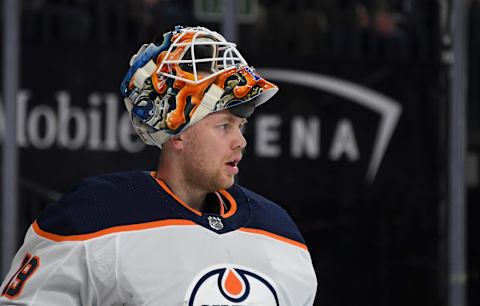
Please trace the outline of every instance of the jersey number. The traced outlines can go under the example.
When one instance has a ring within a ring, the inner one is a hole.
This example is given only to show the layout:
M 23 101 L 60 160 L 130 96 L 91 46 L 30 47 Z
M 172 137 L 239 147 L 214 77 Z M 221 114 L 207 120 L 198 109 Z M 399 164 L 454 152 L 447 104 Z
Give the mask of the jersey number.
M 32 255 L 27 253 L 24 258 L 21 266 L 17 271 L 12 277 L 5 287 L 2 292 L 2 296 L 5 296 L 11 299 L 17 297 L 21 294 L 23 288 L 28 279 L 32 276 L 40 264 L 40 259 L 36 256 L 32 257 Z

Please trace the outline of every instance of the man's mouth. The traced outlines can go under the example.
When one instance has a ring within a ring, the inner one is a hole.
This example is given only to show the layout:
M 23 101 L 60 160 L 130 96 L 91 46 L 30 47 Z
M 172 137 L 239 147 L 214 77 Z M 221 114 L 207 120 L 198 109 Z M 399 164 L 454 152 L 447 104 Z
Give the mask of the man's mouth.
M 226 164 L 232 167 L 237 167 L 239 163 L 242 158 L 243 157 L 236 157 L 226 162 Z
M 226 164 L 230 166 L 235 167 L 238 165 L 238 161 L 234 160 L 230 160 L 232 161 L 228 161 Z

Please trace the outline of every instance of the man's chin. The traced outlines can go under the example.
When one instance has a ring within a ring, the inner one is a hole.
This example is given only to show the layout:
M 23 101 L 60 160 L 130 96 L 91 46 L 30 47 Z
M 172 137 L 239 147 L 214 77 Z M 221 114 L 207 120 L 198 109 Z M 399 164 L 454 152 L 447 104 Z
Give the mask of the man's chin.
M 227 189 L 233 186 L 234 182 L 234 176 L 228 176 L 224 181 L 220 183 L 221 187 L 217 190 L 223 189 Z
M 221 190 L 227 189 L 233 186 L 234 182 L 234 181 L 233 177 L 225 177 L 224 179 L 220 180 L 218 180 L 207 188 L 206 189 L 207 192 L 212 193 L 216 191 Z

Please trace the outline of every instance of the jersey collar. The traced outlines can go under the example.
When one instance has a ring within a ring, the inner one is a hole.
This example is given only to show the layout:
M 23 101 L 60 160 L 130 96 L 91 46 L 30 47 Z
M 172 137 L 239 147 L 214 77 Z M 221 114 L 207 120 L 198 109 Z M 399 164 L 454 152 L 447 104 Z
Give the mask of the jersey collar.
M 213 199 L 217 201 L 216 205 L 219 207 L 218 211 L 220 216 L 224 218 L 228 218 L 232 216 L 236 213 L 237 209 L 237 203 L 233 196 L 226 190 L 222 189 L 214 192 L 214 196 L 209 197 L 209 199 Z M 191 212 L 199 216 L 203 216 L 204 213 L 198 210 L 192 208 L 188 205 L 174 193 L 168 185 L 161 179 L 156 177 L 156 171 L 151 171 L 150 175 L 165 192 L 170 195 L 173 199 L 184 207 Z

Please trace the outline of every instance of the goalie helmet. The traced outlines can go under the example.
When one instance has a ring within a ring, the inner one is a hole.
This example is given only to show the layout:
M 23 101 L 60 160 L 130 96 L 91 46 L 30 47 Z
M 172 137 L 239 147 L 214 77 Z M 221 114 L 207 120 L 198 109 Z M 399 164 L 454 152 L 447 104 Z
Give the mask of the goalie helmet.
M 164 34 L 162 43 L 155 41 L 149 44 L 144 44 L 130 60 L 130 68 L 121 84 L 121 91 L 134 128 L 146 144 L 161 147 L 164 142 L 211 113 L 225 109 L 231 109 L 234 114 L 243 117 L 248 117 L 255 107 L 267 101 L 278 91 L 278 87 L 259 76 L 253 67 L 249 66 L 236 48 L 235 43 L 227 42 L 222 35 L 202 27 L 177 27 L 173 30 Z

